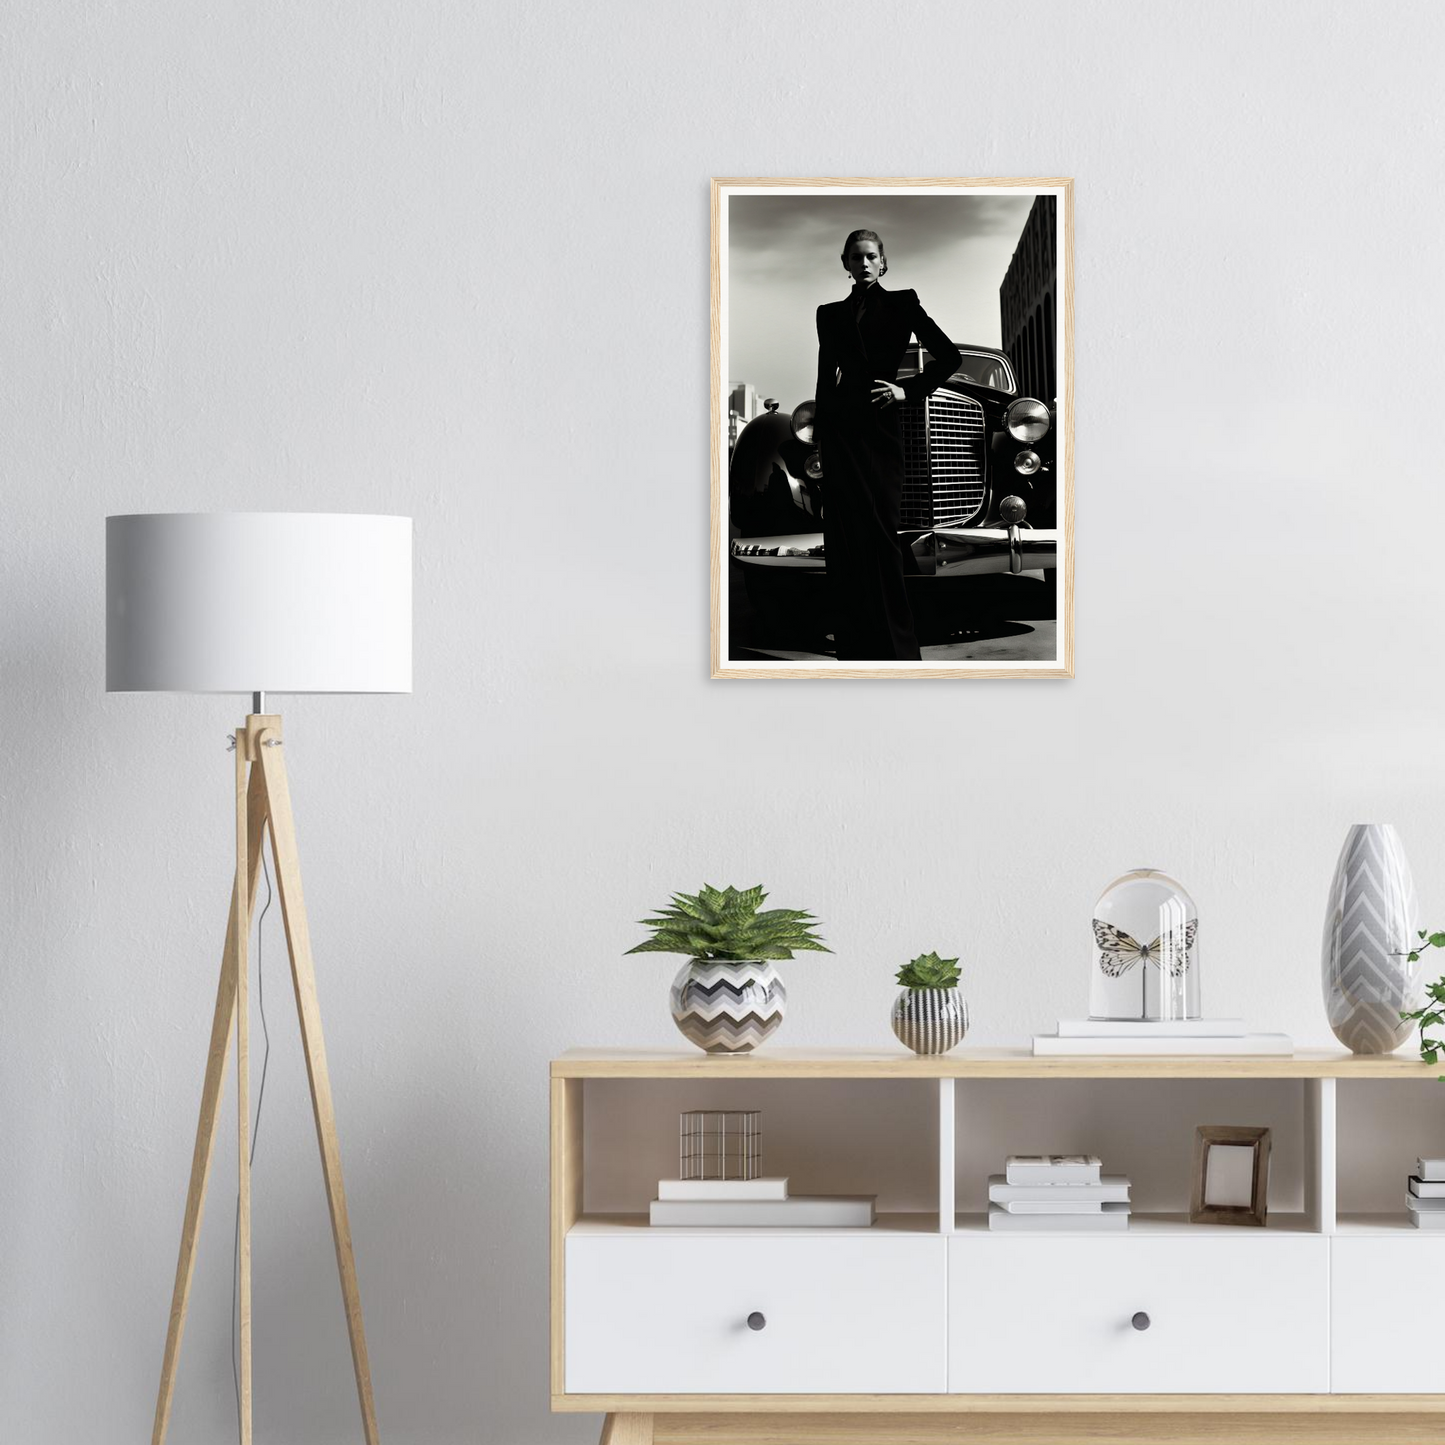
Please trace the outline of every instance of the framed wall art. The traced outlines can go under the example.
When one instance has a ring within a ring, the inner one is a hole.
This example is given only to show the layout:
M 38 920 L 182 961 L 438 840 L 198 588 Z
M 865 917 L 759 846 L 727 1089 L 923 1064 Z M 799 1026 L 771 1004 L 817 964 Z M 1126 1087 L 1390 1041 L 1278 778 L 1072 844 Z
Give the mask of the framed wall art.
M 1068 179 L 824 179 L 715 179 L 712 184 L 712 676 L 716 678 L 1061 678 L 1073 676 L 1072 548 L 1072 181 Z

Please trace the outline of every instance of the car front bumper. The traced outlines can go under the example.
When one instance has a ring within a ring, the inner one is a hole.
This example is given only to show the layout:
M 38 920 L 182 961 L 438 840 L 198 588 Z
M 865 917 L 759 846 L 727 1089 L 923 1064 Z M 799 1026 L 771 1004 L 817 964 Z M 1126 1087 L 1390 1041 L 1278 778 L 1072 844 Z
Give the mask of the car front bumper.
M 912 542 L 921 580 L 931 577 L 945 578 L 1052 569 L 1057 567 L 1057 532 L 1053 529 L 1021 528 L 936 529 L 916 536 Z M 782 536 L 737 538 L 730 542 L 731 560 L 750 568 L 819 574 L 827 571 L 822 532 Z

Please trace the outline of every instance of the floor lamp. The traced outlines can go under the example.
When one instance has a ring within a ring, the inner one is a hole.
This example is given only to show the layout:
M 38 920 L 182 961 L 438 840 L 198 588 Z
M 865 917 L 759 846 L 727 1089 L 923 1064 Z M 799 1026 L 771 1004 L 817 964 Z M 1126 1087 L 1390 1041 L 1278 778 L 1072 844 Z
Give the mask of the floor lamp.
M 395 693 L 411 691 L 411 520 L 403 517 L 293 513 L 129 514 L 107 518 L 107 692 L 251 693 L 252 710 L 234 736 L 236 865 L 153 1429 L 153 1445 L 163 1445 L 169 1419 L 233 1022 L 238 1080 L 238 1257 L 240 1441 L 252 1445 L 250 1104 L 247 956 L 263 830 L 270 834 L 366 1443 L 379 1441 L 285 763 L 281 717 L 265 710 L 266 693 Z

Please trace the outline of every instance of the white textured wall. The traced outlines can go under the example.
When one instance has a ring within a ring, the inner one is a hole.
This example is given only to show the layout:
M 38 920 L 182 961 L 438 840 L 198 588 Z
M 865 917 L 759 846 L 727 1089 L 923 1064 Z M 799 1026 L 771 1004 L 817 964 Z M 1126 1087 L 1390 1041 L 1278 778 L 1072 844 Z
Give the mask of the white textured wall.
M 585 1442 L 597 1423 L 546 1413 L 545 1060 L 572 1042 L 670 1044 L 665 959 L 620 959 L 642 914 L 674 886 L 759 880 L 824 917 L 838 956 L 792 965 L 786 1043 L 886 1043 L 892 969 L 920 947 L 961 952 L 980 1041 L 1010 1042 L 1085 1004 L 1085 921 L 1098 890 L 1128 865 L 1173 868 L 1199 899 L 1208 1006 L 1321 1041 L 1316 959 L 1325 889 L 1346 824 L 1396 821 L 1436 923 L 1441 919 L 1440 473 L 1442 140 L 1437 77 L 1445 17 L 1434 5 L 924 4 L 84 4 L 15 0 L 0 21 L 0 525 L 5 905 L 0 993 L 0 1437 L 24 1443 L 143 1439 L 150 1423 L 227 896 L 230 700 L 102 694 L 102 517 L 113 510 L 290 508 L 411 512 L 417 531 L 417 693 L 408 699 L 294 699 L 287 734 L 381 1422 L 389 1442 Z M 707 178 L 713 174 L 1074 175 L 1077 179 L 1077 671 L 1073 682 L 715 684 L 707 679 Z M 265 970 L 274 1049 L 255 1178 L 258 1440 L 354 1441 L 354 1397 L 301 1064 L 273 914 Z M 226 1312 L 234 1173 L 223 1136 L 176 1400 L 175 1441 L 232 1439 Z

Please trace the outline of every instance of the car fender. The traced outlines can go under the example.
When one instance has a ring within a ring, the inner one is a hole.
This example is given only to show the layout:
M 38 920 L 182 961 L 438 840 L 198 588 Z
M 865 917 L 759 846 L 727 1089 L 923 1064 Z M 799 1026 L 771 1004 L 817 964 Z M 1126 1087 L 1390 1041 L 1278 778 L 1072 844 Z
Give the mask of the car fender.
M 814 447 L 795 438 L 789 415 L 768 411 L 751 420 L 739 435 L 728 466 L 730 534 L 750 537 L 819 531 L 823 499 L 819 484 L 807 477 L 804 467 Z

